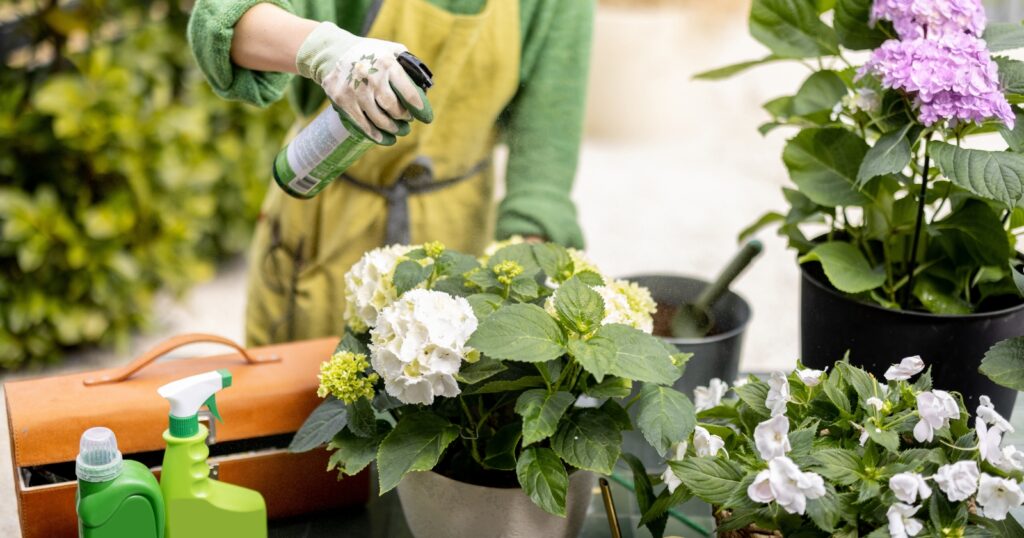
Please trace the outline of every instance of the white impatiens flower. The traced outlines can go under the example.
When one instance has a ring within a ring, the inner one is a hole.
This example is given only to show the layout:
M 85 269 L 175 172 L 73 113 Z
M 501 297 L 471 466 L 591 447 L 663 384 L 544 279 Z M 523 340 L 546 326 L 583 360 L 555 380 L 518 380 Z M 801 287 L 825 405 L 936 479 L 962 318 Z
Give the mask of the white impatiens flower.
M 778 415 L 770 419 L 764 421 L 757 425 L 754 432 L 755 445 L 762 459 L 769 461 L 777 457 L 783 456 L 791 450 L 791 445 L 788 434 L 790 424 L 788 418 L 783 415 Z
M 344 318 L 347 325 L 357 332 L 364 332 L 373 327 L 381 310 L 393 302 L 398 297 L 393 281 L 394 270 L 406 254 L 415 247 L 404 245 L 392 245 L 375 249 L 365 253 L 360 260 L 355 263 L 345 275 L 345 302 Z
M 979 476 L 979 470 L 976 462 L 972 460 L 967 460 L 943 466 L 939 468 L 934 476 L 934 480 L 950 501 L 955 502 L 966 500 L 977 491 Z
M 983 473 L 980 478 L 980 485 L 978 490 L 977 501 L 983 516 L 998 521 L 1005 520 L 1009 511 L 1024 504 L 1024 495 L 1019 484 L 1015 480 L 996 477 Z
M 759 473 L 747 491 L 748 497 L 757 502 L 762 503 L 777 502 L 787 513 L 804 515 L 806 508 L 807 499 L 816 499 L 824 496 L 826 492 L 823 479 L 820 475 L 810 472 L 802 472 L 791 459 L 783 456 L 772 459 L 768 464 L 770 468 Z
M 696 412 L 698 412 L 718 406 L 729 389 L 729 385 L 718 378 L 712 378 L 707 386 L 699 386 L 694 389 L 694 403 Z
M 382 310 L 371 333 L 372 367 L 384 380 L 388 394 L 407 404 L 431 404 L 436 396 L 453 397 L 461 393 L 454 376 L 459 372 L 462 361 L 475 361 L 480 354 L 465 344 L 477 327 L 478 322 L 468 301 L 461 297 L 454 297 L 444 292 L 422 289 L 416 289 L 405 293 L 402 297 Z
M 814 387 L 821 383 L 821 377 L 824 373 L 824 371 L 815 369 L 801 369 L 796 372 L 801 381 L 808 387 Z
M 789 383 L 786 374 L 782 372 L 774 372 L 768 381 L 769 389 L 765 402 L 766 407 L 770 410 L 771 416 L 777 416 L 786 413 L 786 405 L 789 401 L 791 397 Z
M 995 410 L 990 398 L 985 395 L 979 396 L 979 405 L 976 411 L 977 417 L 982 420 L 991 425 L 1000 427 L 1005 432 L 1014 432 L 1013 426 L 1000 414 Z
M 693 445 L 695 453 L 698 457 L 714 457 L 724 446 L 724 440 L 717 435 L 712 434 L 706 429 L 700 426 L 696 426 L 693 435 Z
M 1004 465 L 1004 455 L 1001 447 L 1004 430 L 998 425 L 990 427 L 980 417 L 975 419 L 975 423 L 976 435 L 978 440 L 981 459 L 999 468 Z
M 924 369 L 924 363 L 920 356 L 906 357 L 898 364 L 894 364 L 888 368 L 884 375 L 886 379 L 891 381 L 902 380 L 907 380 L 919 373 Z
M 673 493 L 681 484 L 681 480 L 675 474 L 671 466 L 667 466 L 661 477 L 663 481 L 667 486 L 670 493 Z M 688 445 L 686 441 L 682 441 L 671 445 L 667 459 L 671 461 L 681 461 L 684 459 Z
M 1002 452 L 1003 456 L 999 465 L 996 466 L 1005 472 L 1024 471 L 1024 451 L 1020 451 L 1015 446 L 1009 445 L 1002 448 Z
M 924 477 L 918 473 L 906 472 L 895 474 L 889 481 L 889 486 L 896 498 L 905 503 L 912 504 L 919 498 L 923 500 L 927 499 L 931 496 L 932 490 L 927 484 Z
M 917 395 L 917 406 L 921 419 L 913 429 L 914 438 L 921 443 L 932 441 L 935 431 L 944 427 L 948 426 L 949 420 L 957 418 L 961 415 L 956 401 L 948 392 L 940 390 L 925 391 Z
M 919 507 L 901 503 L 896 503 L 887 510 L 888 527 L 891 538 L 904 538 L 915 536 L 923 530 L 923 525 L 920 520 L 912 517 L 919 509 Z
M 597 408 L 604 404 L 607 398 L 595 398 L 582 393 L 576 400 L 573 405 L 577 408 Z
M 649 334 L 653 333 L 653 314 L 657 311 L 657 306 L 648 289 L 633 282 L 622 280 L 610 280 L 603 286 L 596 286 L 592 288 L 600 294 L 604 302 L 605 316 L 601 325 L 614 324 L 621 324 L 629 326 Z
M 884 402 L 880 399 L 876 397 L 869 397 L 865 402 L 866 405 L 872 407 L 877 411 L 881 411 L 884 407 Z
M 851 426 L 860 432 L 858 440 L 860 446 L 864 447 L 869 438 L 869 434 L 865 427 L 855 422 L 851 422 Z

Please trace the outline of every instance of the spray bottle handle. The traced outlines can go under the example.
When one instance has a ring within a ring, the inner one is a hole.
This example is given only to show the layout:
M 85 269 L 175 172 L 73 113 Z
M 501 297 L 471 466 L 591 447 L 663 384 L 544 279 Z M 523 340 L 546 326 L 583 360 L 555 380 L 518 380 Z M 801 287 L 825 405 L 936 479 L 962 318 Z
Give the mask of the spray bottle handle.
M 213 417 L 218 421 L 222 423 L 224 422 L 220 414 L 216 404 L 216 399 L 215 395 L 213 395 L 205 401 L 203 405 L 207 407 Z

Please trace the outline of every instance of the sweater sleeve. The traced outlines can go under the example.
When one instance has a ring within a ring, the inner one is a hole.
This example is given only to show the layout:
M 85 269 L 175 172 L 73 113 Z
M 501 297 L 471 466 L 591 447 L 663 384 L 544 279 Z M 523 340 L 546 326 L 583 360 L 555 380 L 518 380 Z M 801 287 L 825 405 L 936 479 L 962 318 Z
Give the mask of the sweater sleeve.
M 583 247 L 583 239 L 575 207 L 569 196 L 575 176 L 581 139 L 594 12 L 593 0 L 548 1 L 523 2 L 523 40 L 521 86 L 506 114 L 504 130 L 509 149 L 506 196 L 498 208 L 497 235 L 500 240 L 512 235 L 538 235 L 568 246 Z
M 215 93 L 225 99 L 242 101 L 264 107 L 280 99 L 286 90 L 293 74 L 255 71 L 236 66 L 231 60 L 230 53 L 235 24 L 247 10 L 258 3 L 267 2 L 293 13 L 296 12 L 290 0 L 196 0 L 187 29 L 189 43 L 198 64 Z

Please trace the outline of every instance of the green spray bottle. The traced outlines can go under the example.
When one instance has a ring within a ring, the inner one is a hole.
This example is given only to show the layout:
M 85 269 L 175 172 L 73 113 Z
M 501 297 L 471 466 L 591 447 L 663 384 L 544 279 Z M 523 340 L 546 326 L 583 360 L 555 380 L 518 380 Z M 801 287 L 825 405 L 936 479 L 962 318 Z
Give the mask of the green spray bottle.
M 166 510 L 166 538 L 219 538 L 230 537 L 263 538 L 267 536 L 266 502 L 258 492 L 211 479 L 207 459 L 209 452 L 206 442 L 208 429 L 199 423 L 198 414 L 201 407 L 207 406 L 216 420 L 221 420 L 215 398 L 217 392 L 231 385 L 232 377 L 228 371 L 222 369 L 174 381 L 159 388 L 158 393 L 170 402 L 169 428 L 162 434 L 167 445 L 163 461 L 160 482 Z
M 303 199 L 312 198 L 376 144 L 361 134 L 332 106 L 327 108 L 297 134 L 294 139 L 276 155 L 272 169 L 274 180 L 290 196 Z M 421 90 L 421 96 L 426 106 L 421 112 L 410 106 L 405 106 L 415 118 L 428 123 L 432 120 L 433 113 L 423 93 L 433 85 L 432 73 L 424 63 L 412 54 L 405 52 L 398 56 L 397 60 L 412 80 Z M 409 127 L 406 123 L 399 135 L 408 134 Z
M 164 507 L 160 489 L 156 479 L 147 467 L 136 461 L 124 461 L 118 449 L 116 437 L 110 429 L 103 427 L 93 427 L 84 432 L 80 441 L 80 451 L 76 461 L 76 475 L 78 479 L 78 488 L 76 498 L 80 538 L 161 538 L 164 534 Z

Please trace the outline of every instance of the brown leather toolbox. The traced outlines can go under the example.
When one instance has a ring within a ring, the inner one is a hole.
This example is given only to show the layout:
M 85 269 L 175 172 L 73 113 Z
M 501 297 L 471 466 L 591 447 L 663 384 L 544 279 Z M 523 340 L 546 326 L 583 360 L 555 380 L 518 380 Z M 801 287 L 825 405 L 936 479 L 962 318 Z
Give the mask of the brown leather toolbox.
M 367 472 L 338 481 L 336 473 L 326 471 L 329 454 L 323 449 L 295 455 L 285 450 L 293 434 L 321 400 L 316 396 L 318 365 L 330 356 L 338 339 L 329 338 L 246 349 L 227 339 L 209 334 L 186 334 L 167 340 L 123 368 L 17 381 L 5 384 L 15 486 L 23 535 L 27 538 L 52 538 L 77 535 L 75 460 L 81 434 L 91 426 L 106 426 L 115 432 L 123 458 L 139 460 L 159 473 L 164 447 L 162 432 L 167 428 L 169 405 L 156 391 L 159 386 L 187 376 L 223 368 L 233 373 L 233 385 L 217 393 L 217 405 L 225 422 L 216 424 L 210 436 L 210 471 L 221 480 L 260 491 L 265 498 L 270 519 L 285 517 L 367 502 L 370 484 Z M 198 342 L 219 343 L 234 348 L 235 354 L 154 362 L 175 348 Z

